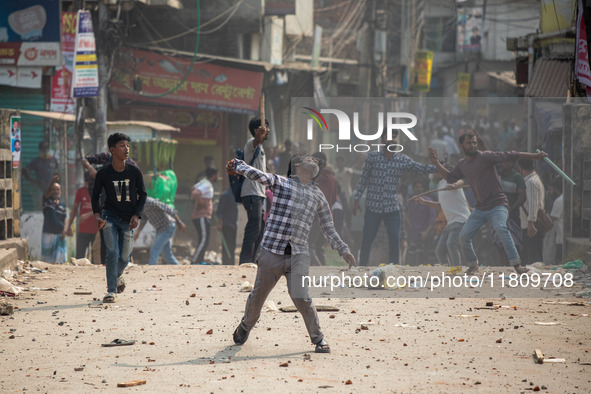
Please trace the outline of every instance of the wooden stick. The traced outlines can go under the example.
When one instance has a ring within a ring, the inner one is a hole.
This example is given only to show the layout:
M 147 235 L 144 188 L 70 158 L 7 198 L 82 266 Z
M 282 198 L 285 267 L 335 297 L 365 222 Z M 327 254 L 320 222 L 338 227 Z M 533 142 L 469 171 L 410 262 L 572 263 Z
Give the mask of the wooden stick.
M 265 116 L 265 98 L 264 93 L 261 92 L 260 97 L 260 101 L 259 105 L 260 111 L 261 127 L 266 127 Z
M 146 384 L 146 380 L 134 380 L 130 381 L 122 383 L 118 383 L 117 386 L 118 387 L 129 387 L 141 385 Z
M 440 191 L 442 191 L 447 190 L 444 188 L 440 188 L 442 189 L 433 189 L 417 195 L 413 196 L 410 198 L 409 198 L 408 202 L 412 201 L 417 198 L 428 194 Z M 470 187 L 470 185 L 463 185 L 458 188 L 466 188 Z M 450 190 L 454 190 L 456 189 L 452 189 Z
M 544 356 L 540 349 L 535 349 L 534 352 L 534 358 L 537 364 L 543 364 L 544 360 Z

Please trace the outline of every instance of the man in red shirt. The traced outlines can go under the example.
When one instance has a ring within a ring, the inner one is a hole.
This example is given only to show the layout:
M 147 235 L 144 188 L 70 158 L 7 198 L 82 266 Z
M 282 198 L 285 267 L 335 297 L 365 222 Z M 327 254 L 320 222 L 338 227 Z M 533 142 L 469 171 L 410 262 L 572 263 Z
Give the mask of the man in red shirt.
M 87 248 L 92 244 L 96 237 L 98 231 L 98 227 L 96 221 L 93 216 L 92 206 L 88 187 L 91 177 L 89 173 L 85 171 L 84 176 L 84 185 L 76 191 L 74 203 L 67 226 L 66 233 L 69 237 L 73 235 L 72 226 L 74 220 L 79 212 L 78 231 L 76 241 L 76 259 L 85 258 Z

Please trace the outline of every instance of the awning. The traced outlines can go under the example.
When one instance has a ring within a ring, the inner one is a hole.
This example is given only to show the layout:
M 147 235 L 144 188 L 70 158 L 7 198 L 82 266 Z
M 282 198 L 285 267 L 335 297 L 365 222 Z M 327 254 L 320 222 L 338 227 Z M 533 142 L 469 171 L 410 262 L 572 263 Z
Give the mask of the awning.
M 146 127 L 158 131 L 180 132 L 180 129 L 166 124 L 156 122 L 128 120 L 130 121 L 108 121 L 106 126 L 135 126 Z M 20 110 L 14 109 L 14 111 L 18 111 L 24 114 L 41 117 L 58 121 L 75 122 L 75 116 L 71 114 L 47 111 L 40 111 Z M 86 119 L 86 123 L 94 123 L 95 119 Z
M 525 91 L 525 95 L 529 97 L 567 97 L 570 85 L 572 61 L 567 61 L 540 59 L 535 63 L 533 73 L 529 83 Z
M 107 124 L 109 126 L 118 126 L 116 125 L 125 126 L 141 126 L 150 128 L 157 131 L 161 131 L 180 132 L 180 129 L 169 125 L 156 122 L 144 121 L 136 121 L 130 120 L 128 121 L 108 121 Z
M 504 71 L 500 72 L 487 72 L 487 75 L 492 78 L 499 80 L 504 83 L 510 86 L 515 87 L 519 87 L 522 85 L 517 84 L 514 71 Z

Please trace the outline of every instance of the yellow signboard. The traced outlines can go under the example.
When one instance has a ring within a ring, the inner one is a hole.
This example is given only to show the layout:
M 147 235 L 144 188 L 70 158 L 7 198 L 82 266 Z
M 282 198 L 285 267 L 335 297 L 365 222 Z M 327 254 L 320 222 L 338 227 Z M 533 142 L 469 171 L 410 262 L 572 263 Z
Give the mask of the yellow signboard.
M 432 72 L 433 61 L 434 53 L 431 51 L 421 50 L 417 50 L 415 57 L 415 65 L 414 76 L 413 80 L 412 89 L 416 91 L 420 91 L 429 92 Z
M 466 110 L 468 107 L 468 100 L 470 88 L 470 84 L 471 74 L 467 73 L 458 73 L 457 91 L 458 99 L 458 106 Z

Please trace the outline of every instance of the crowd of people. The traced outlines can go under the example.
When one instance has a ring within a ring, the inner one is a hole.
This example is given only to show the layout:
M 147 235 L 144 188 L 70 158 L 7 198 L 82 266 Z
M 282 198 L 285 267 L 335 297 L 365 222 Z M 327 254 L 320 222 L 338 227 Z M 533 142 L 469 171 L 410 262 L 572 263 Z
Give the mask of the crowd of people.
M 216 202 L 214 190 L 219 175 L 211 157 L 205 157 L 206 169 L 198 176 L 191 190 L 194 207 L 191 215 L 197 234 L 190 264 L 202 264 L 209 243 L 213 220 L 221 234 L 223 263 L 234 266 L 239 200 L 245 211 L 247 219 L 238 264 L 253 263 L 259 266 L 253 290 L 248 297 L 245 313 L 234 333 L 235 344 L 244 344 L 260 314 L 265 299 L 283 274 L 288 280 L 288 290 L 302 316 L 317 352 L 325 353 L 331 351 L 319 325 L 314 305 L 305 288 L 293 285 L 314 265 L 327 265 L 326 242 L 351 266 L 359 265 L 396 264 L 421 265 L 435 263 L 452 266 L 468 266 L 468 275 L 476 272 L 480 265 L 512 265 L 517 273 L 527 272 L 525 265 L 540 261 L 551 264 L 561 260 L 562 226 L 562 179 L 542 182 L 533 160 L 543 160 L 548 154 L 486 149 L 490 146 L 512 147 L 516 133 L 478 134 L 475 126 L 459 123 L 457 133 L 451 123 L 436 117 L 430 122 L 434 135 L 423 157 L 383 149 L 363 155 L 362 160 L 349 160 L 353 155 L 337 155 L 333 167 L 324 153 L 297 153 L 290 140 L 285 141 L 285 151 L 266 153 L 264 148 L 270 132 L 268 125 L 255 118 L 249 124 L 250 136 L 244 147 L 242 160 L 233 159 L 225 166 L 229 174 L 243 176 L 239 188 L 227 188 Z M 47 262 L 64 262 L 67 256 L 65 237 L 73 235 L 73 221 L 78 218 L 76 258 L 85 257 L 95 239 L 101 239 L 101 261 L 106 267 L 107 291 L 102 301 L 111 304 L 126 287 L 123 274 L 130 260 L 134 242 L 148 221 L 154 228 L 157 236 L 151 246 L 148 265 L 156 265 L 160 256 L 165 264 L 180 264 L 171 251 L 176 228 L 185 231 L 186 227 L 174 206 L 147 196 L 143 173 L 129 157 L 130 137 L 116 132 L 108 137 L 109 151 L 84 157 L 82 163 L 86 170 L 84 184 L 77 192 L 69 219 L 62 199 L 59 175 L 49 176 L 55 164 L 46 154 L 25 169 L 25 177 L 37 171 L 36 185 L 44 187 L 42 253 Z M 398 144 L 398 133 L 394 130 L 390 135 L 382 134 L 382 146 Z M 554 225 L 549 229 L 538 222 L 547 211 Z M 490 261 L 491 250 L 495 251 L 499 261 Z M 475 125 L 487 130 L 481 118 Z M 515 125 L 507 121 L 506 128 L 515 130 Z M 46 143 L 39 147 L 46 153 Z

